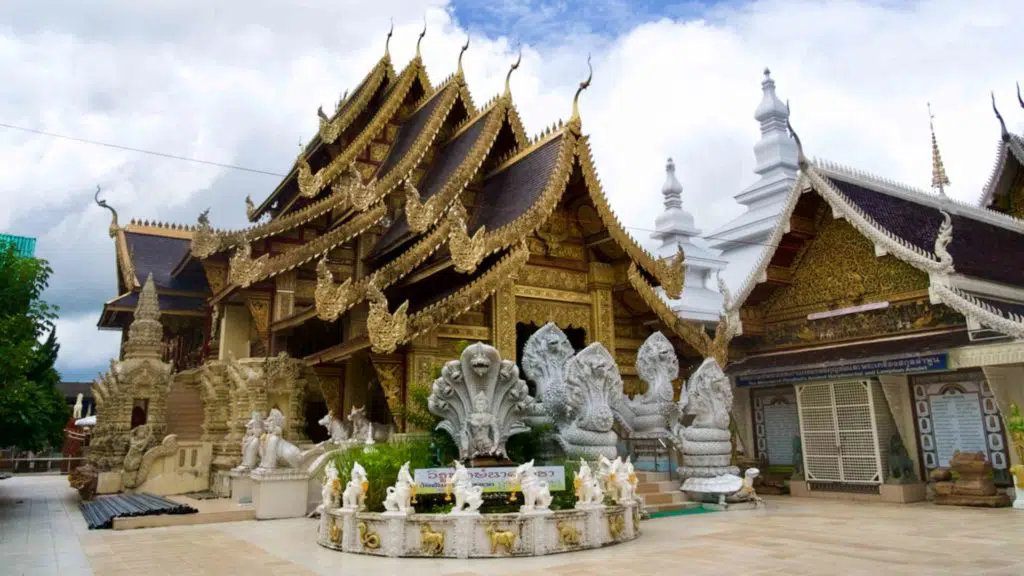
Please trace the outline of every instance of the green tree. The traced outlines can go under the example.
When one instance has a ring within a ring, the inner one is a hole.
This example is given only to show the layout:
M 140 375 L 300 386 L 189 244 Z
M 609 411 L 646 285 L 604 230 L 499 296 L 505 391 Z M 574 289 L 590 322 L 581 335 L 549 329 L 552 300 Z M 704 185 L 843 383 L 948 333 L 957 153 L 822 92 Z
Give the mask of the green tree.
M 70 411 L 57 387 L 60 377 L 54 366 L 59 349 L 55 329 L 57 308 L 42 301 L 41 296 L 53 271 L 45 260 L 19 256 L 11 245 L 0 249 L 0 446 L 16 446 L 22 449 L 37 451 L 60 445 L 62 429 Z

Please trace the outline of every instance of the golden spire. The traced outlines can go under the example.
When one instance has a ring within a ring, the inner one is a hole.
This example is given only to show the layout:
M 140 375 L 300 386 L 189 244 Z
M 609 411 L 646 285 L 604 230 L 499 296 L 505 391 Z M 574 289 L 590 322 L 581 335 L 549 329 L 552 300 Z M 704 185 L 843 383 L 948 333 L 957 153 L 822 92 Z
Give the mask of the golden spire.
M 521 65 L 522 52 L 521 43 L 518 52 L 518 56 L 516 62 L 512 64 L 506 76 L 505 82 L 504 95 L 506 97 L 511 97 L 510 84 L 510 80 L 512 73 Z
M 416 58 L 420 58 L 421 54 L 420 49 L 420 45 L 422 40 L 425 35 L 427 30 L 427 25 L 426 18 L 424 15 L 424 26 L 422 31 L 419 35 L 416 46 Z
M 394 25 L 393 22 L 393 18 L 392 16 L 391 21 L 390 29 L 386 37 L 385 52 L 385 57 L 389 57 L 389 46 L 390 40 L 393 34 Z
M 936 138 L 933 121 L 934 120 L 929 101 L 928 108 L 932 147 L 932 182 L 931 186 L 935 189 L 941 197 L 946 198 L 944 187 L 951 184 L 946 174 Z
M 580 83 L 573 99 L 572 112 L 569 122 L 572 123 L 577 123 L 581 122 L 578 106 L 579 95 L 586 89 L 588 88 L 592 80 L 593 71 L 591 63 L 591 57 L 588 53 L 587 65 L 588 63 L 588 77 Z
M 459 54 L 457 66 L 457 74 L 459 75 L 463 74 L 462 59 L 464 53 L 468 50 L 470 43 L 470 37 L 467 33 L 467 38 L 466 43 L 462 47 Z

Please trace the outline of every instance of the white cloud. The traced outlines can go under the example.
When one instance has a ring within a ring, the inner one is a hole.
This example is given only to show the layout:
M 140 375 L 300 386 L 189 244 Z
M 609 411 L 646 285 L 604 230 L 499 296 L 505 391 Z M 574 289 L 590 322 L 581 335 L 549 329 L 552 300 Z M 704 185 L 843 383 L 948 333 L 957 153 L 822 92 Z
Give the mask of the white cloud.
M 120 345 L 120 332 L 96 329 L 98 314 L 87 313 L 82 315 L 61 317 L 56 324 L 57 336 L 60 348 L 56 369 L 66 378 L 87 379 L 96 376 L 88 370 L 105 368 L 106 359 L 116 355 Z
M 513 94 L 530 133 L 568 116 L 576 83 L 586 75 L 586 53 L 594 52 L 595 80 L 581 100 L 584 130 L 591 135 L 599 172 L 615 209 L 643 242 L 658 210 L 665 156 L 675 157 L 687 208 L 697 216 L 697 226 L 709 232 L 740 211 L 731 197 L 753 179 L 754 109 L 760 98 L 761 68 L 771 66 L 781 97 L 792 99 L 793 121 L 809 155 L 819 155 L 926 188 L 931 180 L 926 102 L 930 99 L 954 197 L 974 202 L 989 173 L 998 129 L 987 100 L 993 88 L 1011 128 L 1021 131 L 1023 114 L 1013 96 L 1013 59 L 1020 49 L 1019 22 L 1024 21 L 1024 3 L 992 0 L 900 3 L 765 0 L 716 9 L 700 21 L 652 20 L 613 38 L 572 34 L 524 47 L 524 63 L 512 78 Z M 299 139 L 308 140 L 315 131 L 317 105 L 329 109 L 344 89 L 353 87 L 381 53 L 389 15 L 399 16 L 390 50 L 398 67 L 411 58 L 425 9 L 429 28 L 421 48 L 435 82 L 452 73 L 465 33 L 438 2 L 308 2 L 299 10 L 286 3 L 219 3 L 215 12 L 206 3 L 183 2 L 152 12 L 110 0 L 79 14 L 73 3 L 24 11 L 0 35 L 0 68 L 6 123 L 279 172 L 290 167 Z M 103 364 L 117 350 L 115 339 L 96 340 L 92 329 L 104 298 L 113 297 L 113 251 L 106 233 L 107 215 L 91 204 L 91 191 L 99 182 L 124 221 L 131 217 L 188 221 L 209 205 L 215 225 L 240 226 L 246 193 L 259 201 L 277 185 L 276 179 L 0 129 L 5 168 L 0 171 L 0 229 L 40 237 L 40 255 L 54 261 L 53 293 L 70 317 L 61 321 L 72 340 L 62 337 L 62 362 Z M 478 103 L 500 92 L 515 50 L 514 40 L 475 36 L 463 64 Z

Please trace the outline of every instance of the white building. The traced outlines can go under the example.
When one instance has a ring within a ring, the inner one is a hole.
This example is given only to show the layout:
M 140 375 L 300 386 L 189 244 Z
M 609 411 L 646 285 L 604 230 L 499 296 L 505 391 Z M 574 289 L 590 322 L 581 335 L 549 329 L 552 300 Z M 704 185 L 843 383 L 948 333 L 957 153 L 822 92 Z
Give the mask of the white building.
M 762 83 L 763 97 L 755 112 L 754 118 L 760 123 L 761 137 L 754 147 L 756 162 L 755 171 L 761 178 L 733 197 L 747 208 L 744 213 L 704 238 L 711 249 L 719 251 L 721 259 L 728 263 L 721 275 L 733 293 L 741 287 L 760 258 L 773 231 L 786 199 L 798 177 L 797 148 L 786 127 L 789 112 L 787 106 L 776 94 L 774 81 L 766 67 Z

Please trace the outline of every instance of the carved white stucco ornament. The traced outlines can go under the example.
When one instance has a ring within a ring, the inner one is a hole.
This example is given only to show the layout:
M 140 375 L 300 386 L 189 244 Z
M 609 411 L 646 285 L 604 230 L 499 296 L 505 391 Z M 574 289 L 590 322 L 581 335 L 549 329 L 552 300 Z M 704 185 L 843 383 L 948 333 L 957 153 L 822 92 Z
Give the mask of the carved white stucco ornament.
M 260 454 L 261 458 L 259 468 L 266 470 L 272 470 L 280 467 L 289 468 L 298 468 L 303 456 L 300 450 L 293 444 L 282 437 L 286 417 L 277 408 L 273 408 L 263 423 L 264 433 L 260 441 Z
M 752 501 L 760 505 L 761 499 L 756 494 L 753 485 L 755 479 L 759 474 L 759 470 L 755 468 L 748 468 L 741 479 L 738 475 L 726 474 L 710 478 L 702 478 L 692 477 L 685 480 L 681 488 L 693 501 L 715 501 L 719 504 L 746 502 Z
M 529 430 L 523 418 L 530 413 L 533 402 L 525 382 L 519 378 L 518 367 L 511 361 L 501 359 L 496 349 L 486 344 L 476 343 L 465 348 L 459 360 L 450 361 L 443 367 L 441 377 L 434 381 L 427 407 L 431 413 L 445 419 L 436 427 L 450 435 L 458 446 L 460 460 L 486 456 L 506 458 L 505 444 L 509 437 Z
M 599 343 L 593 343 L 570 359 L 565 367 L 567 416 L 572 420 L 568 422 L 558 422 L 558 433 L 556 438 L 569 458 L 582 457 L 591 459 L 601 456 L 611 458 L 617 455 L 618 436 L 612 428 L 616 418 L 611 407 L 622 402 L 623 386 L 616 363 L 610 353 Z
M 396 484 L 387 488 L 385 500 L 383 504 L 387 512 L 395 512 L 403 514 L 416 513 L 411 503 L 415 496 L 416 488 L 416 484 L 409 471 L 410 462 L 406 462 L 400 469 L 397 477 Z
M 601 485 L 601 481 L 595 476 L 587 462 L 582 458 L 580 458 L 580 467 L 574 474 L 574 487 L 576 499 L 575 508 L 581 508 L 598 507 L 603 506 L 604 494 Z
M 547 482 L 539 479 L 534 468 L 534 459 L 518 466 L 512 478 L 514 485 L 519 487 L 523 495 L 523 502 L 519 512 L 532 512 L 548 510 L 552 501 L 552 497 Z
M 259 466 L 261 447 L 261 437 L 264 431 L 263 425 L 264 421 L 262 414 L 258 410 L 253 410 L 250 420 L 246 423 L 245 434 L 241 442 L 242 461 L 240 465 L 235 468 L 236 471 L 247 471 Z
M 530 418 L 530 424 L 550 424 L 556 421 L 568 421 L 565 376 L 565 365 L 574 354 L 574 350 L 564 332 L 553 323 L 549 322 L 532 334 L 525 343 L 521 362 L 525 376 L 536 385 L 535 397 L 538 401 Z
M 729 425 L 733 398 L 731 386 L 728 378 L 713 358 L 707 358 L 689 379 L 680 398 L 679 407 L 683 415 L 693 415 L 694 419 L 688 427 L 677 427 L 677 439 L 682 448 L 684 465 L 677 470 L 684 480 L 688 478 L 712 478 L 724 475 L 738 475 L 738 467 L 731 465 L 732 447 Z
M 358 462 L 354 462 L 351 470 L 350 477 L 345 489 L 342 494 L 342 502 L 343 508 L 353 510 L 361 510 L 365 508 L 365 493 L 369 486 L 368 478 L 365 469 Z
M 661 438 L 668 437 L 673 423 L 677 422 L 679 417 L 678 406 L 673 402 L 674 390 L 671 382 L 679 377 L 679 365 L 675 349 L 667 337 L 662 332 L 655 332 L 644 341 L 637 353 L 636 368 L 639 376 L 648 386 L 644 393 L 624 402 L 629 410 L 618 410 L 630 415 L 631 438 Z
M 316 510 L 317 513 L 322 513 L 339 507 L 339 501 L 341 488 L 338 469 L 333 461 L 328 463 L 325 469 L 325 476 L 321 492 L 321 503 Z
M 477 514 L 482 502 L 482 487 L 472 485 L 468 470 L 458 461 L 454 461 L 455 471 L 446 481 L 446 502 L 454 495 L 455 501 L 450 514 L 468 513 Z

